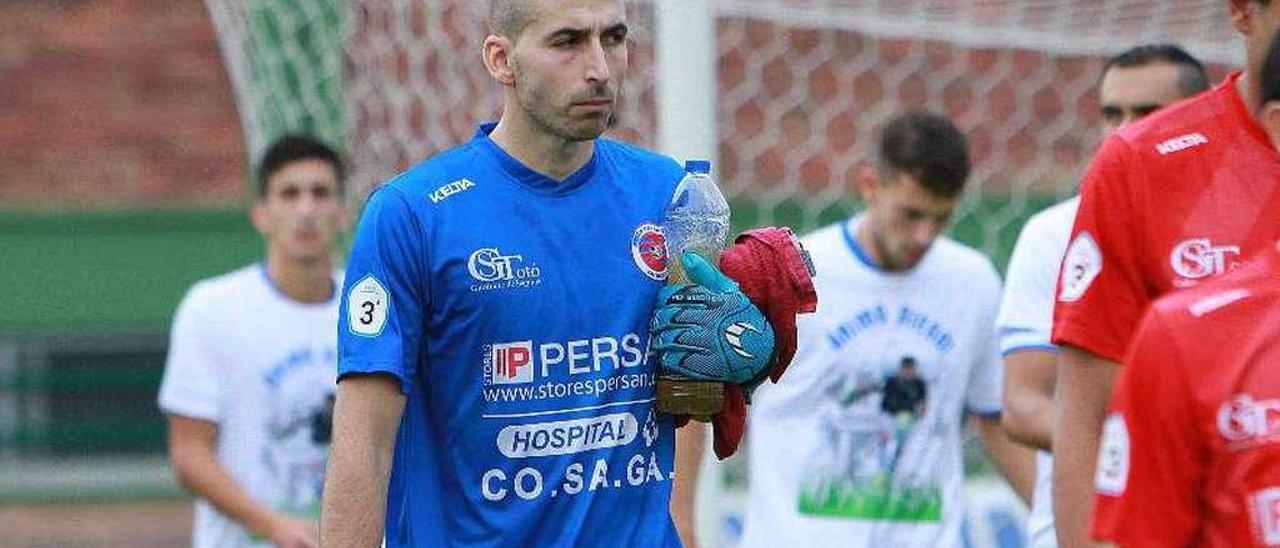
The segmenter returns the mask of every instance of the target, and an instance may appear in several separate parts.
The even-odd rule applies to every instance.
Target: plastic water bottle
[[[691,283],[680,262],[680,258],[684,251],[692,251],[701,255],[713,264],[718,264],[720,255],[724,248],[730,220],[730,210],[726,200],[710,175],[710,162],[706,160],[688,160],[685,165],[685,175],[676,188],[668,209],[664,229],[668,253],[668,283]]]
[[[710,162],[706,160],[688,160],[685,165],[685,175],[678,185],[667,211],[664,229],[668,254],[668,284],[692,284],[679,260],[684,251],[692,251],[701,255],[714,265],[718,264],[720,256],[724,248],[730,220],[730,210],[727,202],[710,175]],[[676,415],[688,415],[695,420],[708,423],[714,414],[720,411],[724,403],[723,383],[696,380],[670,374],[661,374],[656,378],[656,407],[661,412]]]

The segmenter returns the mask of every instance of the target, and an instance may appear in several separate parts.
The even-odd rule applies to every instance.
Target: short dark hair
[[[1099,76],[1099,83],[1113,67],[1127,68],[1138,67],[1159,62],[1169,63],[1179,69],[1178,83],[1181,94],[1188,97],[1209,89],[1210,84],[1208,75],[1202,62],[1177,45],[1169,43],[1157,43],[1140,45],[1128,49],[1110,58],[1105,64]]]
[[[1262,64],[1259,76],[1259,107],[1271,101],[1280,101],[1280,32],[1276,32]]]
[[[300,135],[285,135],[272,143],[262,157],[257,172],[257,198],[267,197],[269,178],[292,162],[309,159],[318,159],[328,162],[333,168],[337,176],[338,190],[340,194],[344,191],[345,165],[339,154],[323,142],[311,137]]]
[[[532,8],[527,4],[527,0],[489,0],[488,7],[488,25],[490,33],[509,37],[512,41],[517,40],[522,32],[533,20]]]
[[[925,111],[913,111],[898,116],[890,121],[882,130],[879,154],[879,166],[882,172],[909,174],[929,192],[937,196],[952,197],[960,194],[968,177],[971,167],[966,140],[957,127],[945,118]]]

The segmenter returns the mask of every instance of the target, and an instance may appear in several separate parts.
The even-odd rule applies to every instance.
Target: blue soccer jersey
[[[386,515],[386,546],[680,546],[668,513],[673,467],[674,428],[670,418],[653,411],[655,364],[648,351],[648,324],[666,275],[665,247],[659,225],[682,172],[672,159],[602,138],[588,163],[564,181],[553,181],[525,167],[487,137],[493,126],[486,123],[469,143],[438,155],[385,184],[371,196],[357,231],[348,268],[339,331],[339,374],[382,372],[397,376],[408,399],[396,443]]]

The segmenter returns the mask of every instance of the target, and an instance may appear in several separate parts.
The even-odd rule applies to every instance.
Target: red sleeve
[[[1136,232],[1144,212],[1138,210],[1133,194],[1140,191],[1145,178],[1133,165],[1132,151],[1124,140],[1112,136],[1105,142],[1088,169],[1082,186],[1081,201],[1069,245],[1060,272],[1054,316],[1053,343],[1060,345],[1070,345],[1116,362],[1121,360],[1135,326],[1149,300],[1139,263],[1143,238]]]
[[[1203,441],[1198,432],[1197,419],[1186,376],[1189,365],[1177,347],[1176,331],[1170,330],[1159,311],[1153,309],[1140,326],[1117,385],[1103,432],[1096,478],[1092,533],[1095,538],[1112,541],[1122,546],[1189,546],[1199,530],[1198,491],[1203,473],[1202,463]]]

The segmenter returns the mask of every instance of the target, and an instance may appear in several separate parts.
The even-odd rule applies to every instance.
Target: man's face
[[[510,59],[519,105],[542,130],[565,140],[580,141],[594,139],[604,132],[614,111],[620,88],[628,66],[627,28],[624,8],[619,0],[543,0],[535,3],[533,18],[513,45]]]
[[[1099,97],[1103,137],[1107,136],[1126,125],[1183,98],[1179,83],[1180,69],[1174,63],[1156,61],[1142,65],[1129,67],[1113,67],[1107,70],[1099,86]]]
[[[299,261],[328,260],[333,252],[338,235],[346,228],[347,220],[345,204],[338,187],[338,175],[331,164],[324,160],[310,158],[289,163],[269,177],[265,195],[259,198],[253,207],[252,216],[255,227],[266,237],[269,250],[284,252],[284,257]]]
[[[881,263],[880,267],[889,271],[905,271],[917,265],[934,241],[949,225],[959,197],[942,197],[929,192],[913,177],[904,173],[872,170],[865,174],[861,187],[867,206],[866,211],[875,254]]]

